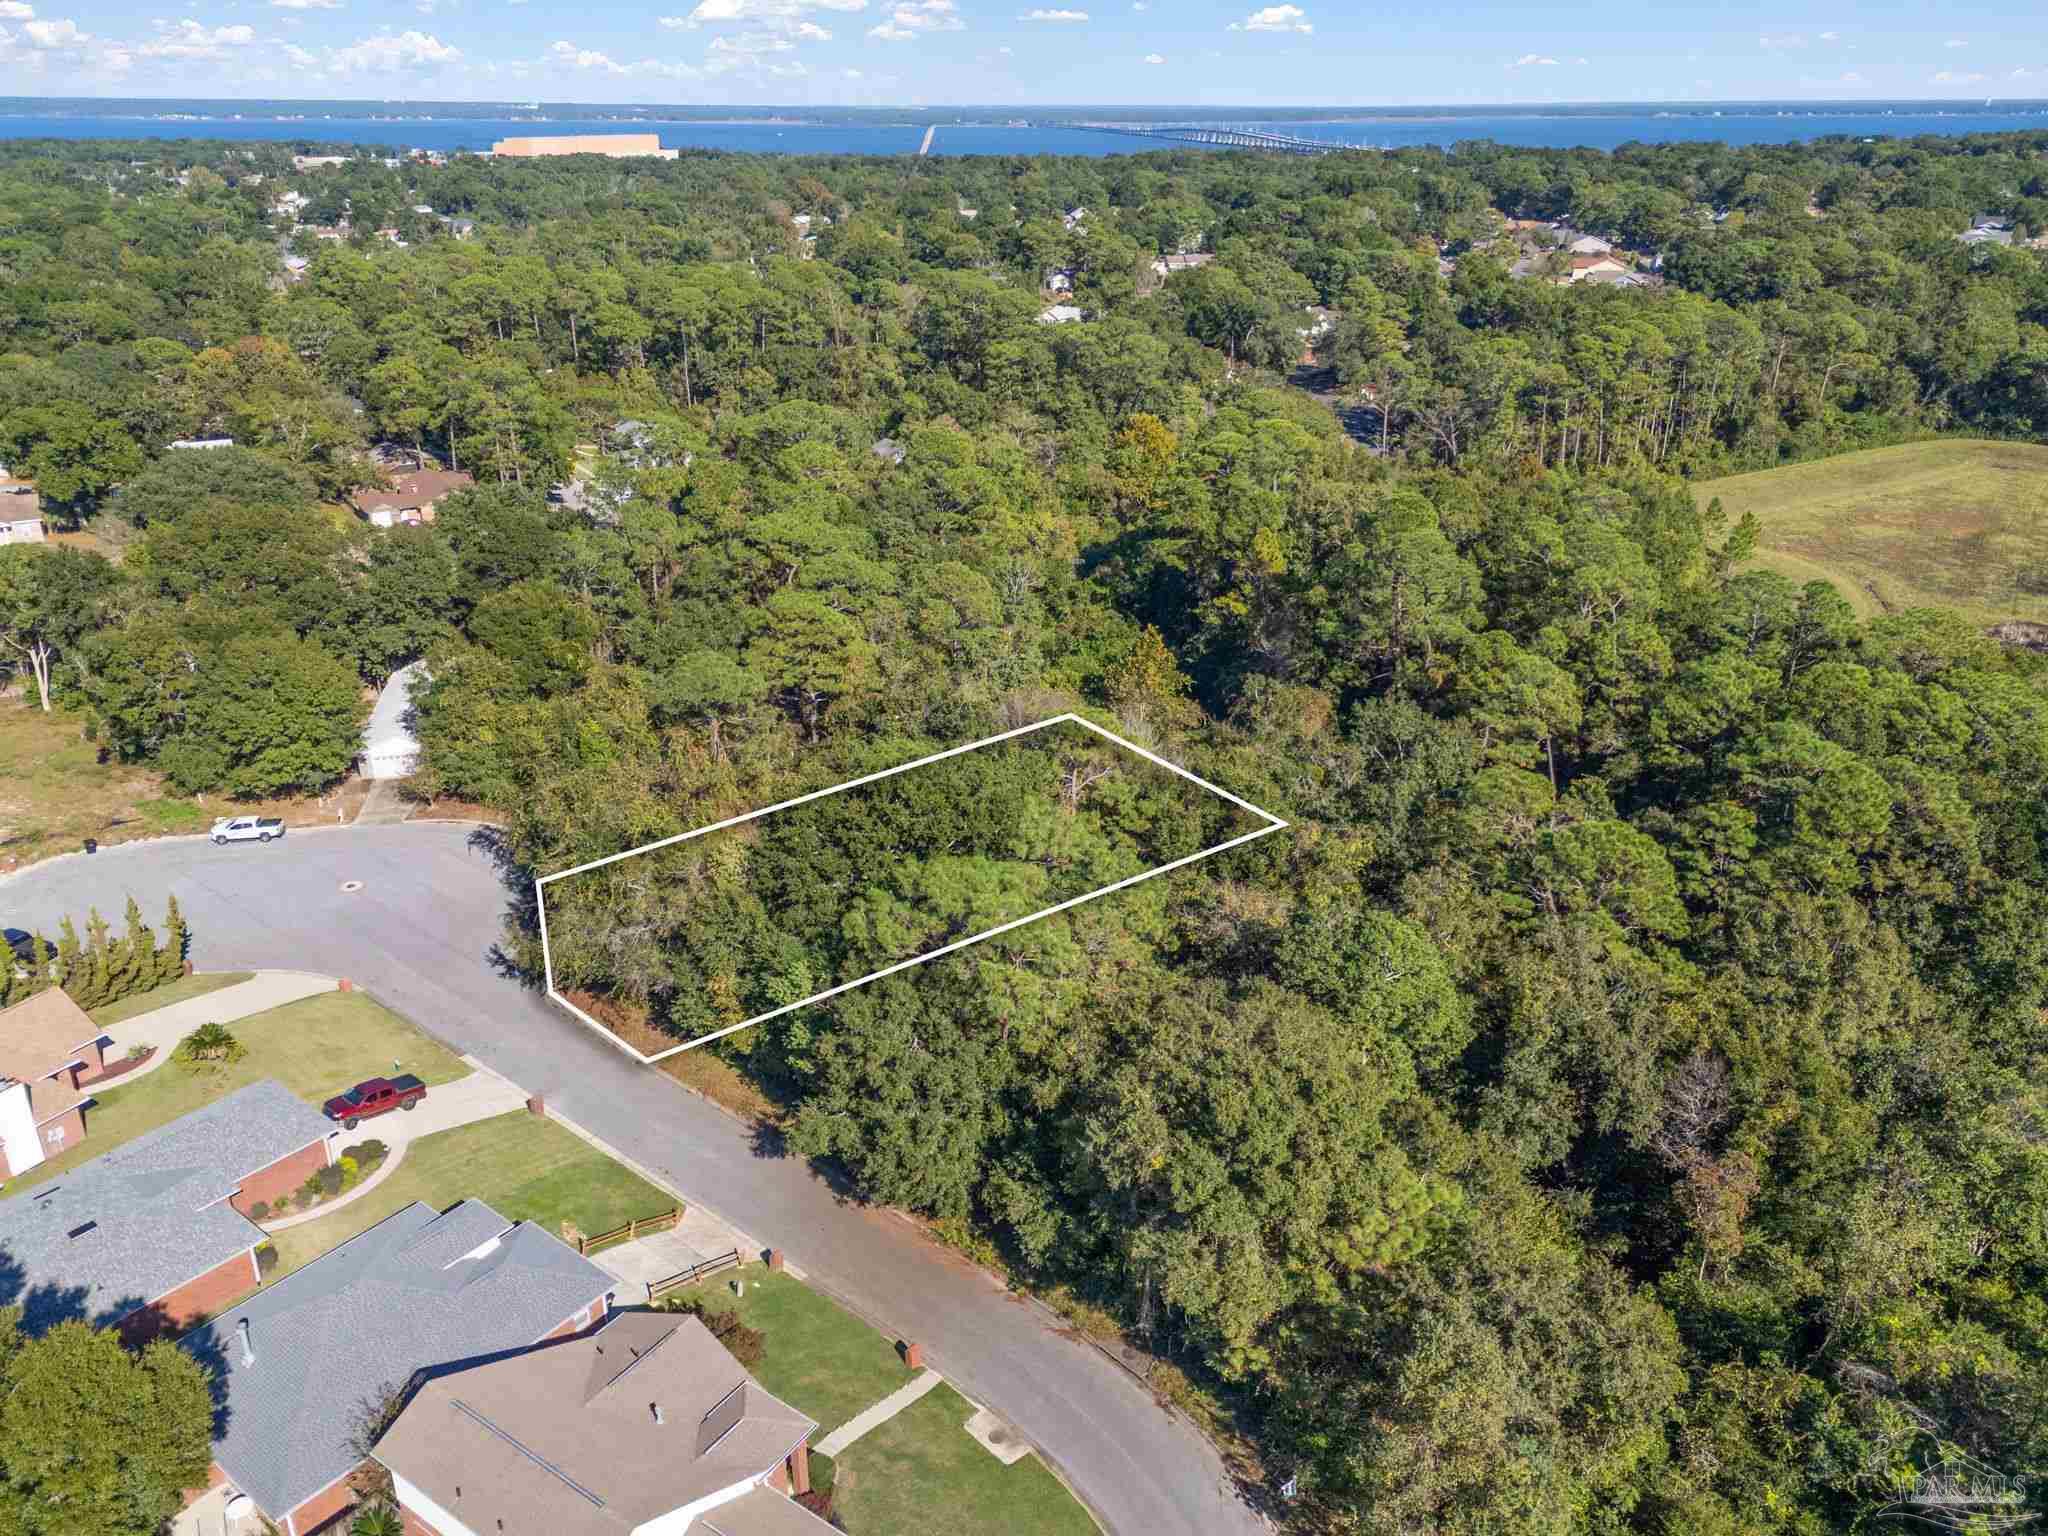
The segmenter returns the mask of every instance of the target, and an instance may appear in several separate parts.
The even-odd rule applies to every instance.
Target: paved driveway
[[[638,1066],[534,994],[501,977],[490,958],[501,933],[505,894],[491,861],[468,846],[467,829],[443,823],[294,831],[280,844],[215,847],[201,840],[163,840],[62,857],[0,881],[0,925],[51,929],[64,912],[118,914],[130,894],[154,923],[174,892],[194,933],[194,960],[204,968],[290,967],[347,976],[433,1033],[552,1103],[701,1202],[787,1254],[811,1279],[891,1332],[923,1341],[935,1368],[1018,1426],[1073,1483],[1116,1536],[1214,1536],[1269,1528],[1236,1497],[1223,1464],[1206,1442],[1158,1408],[1147,1392],[1094,1350],[1066,1338],[978,1269],[927,1242],[897,1215],[844,1203],[804,1162],[761,1150],[748,1130],[657,1072]]]

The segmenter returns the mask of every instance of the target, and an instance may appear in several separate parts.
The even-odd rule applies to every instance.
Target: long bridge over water
[[[1043,125],[1074,130],[1190,143],[1219,148],[1237,148],[1303,155],[1323,155],[1342,152],[1354,146],[1259,129],[1195,123],[1142,123],[1073,122]]]

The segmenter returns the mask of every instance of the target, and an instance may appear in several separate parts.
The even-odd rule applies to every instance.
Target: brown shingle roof
[[[0,1077],[29,1083],[33,1115],[38,1125],[64,1113],[92,1095],[73,1086],[71,1073],[59,1071],[77,1061],[97,1065],[90,1048],[103,1033],[61,988],[53,986],[0,1012]]]
[[[465,472],[436,469],[402,472],[392,475],[386,489],[357,491],[353,498],[355,508],[366,514],[376,510],[398,511],[419,508],[437,501],[451,491],[474,486],[473,478]]]
[[[440,1376],[424,1386],[375,1449],[376,1459],[474,1530],[545,1531],[557,1536],[624,1532],[708,1496],[746,1483],[776,1468],[817,1425],[764,1390],[693,1316],[640,1312],[619,1314],[594,1334]]]

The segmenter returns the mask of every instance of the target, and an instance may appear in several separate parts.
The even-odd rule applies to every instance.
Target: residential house
[[[871,447],[871,453],[893,466],[902,464],[907,457],[907,449],[900,443],[889,437],[885,436],[875,440]]]
[[[102,1032],[62,989],[54,986],[0,1011],[0,1177],[14,1178],[43,1163],[47,1157],[84,1143],[86,1133],[84,1110],[93,1100],[87,1084],[104,1071]]]
[[[1080,307],[1069,304],[1055,304],[1043,310],[1038,317],[1038,323],[1042,325],[1052,325],[1076,322],[1084,320],[1084,312]]]
[[[355,510],[374,526],[389,527],[399,524],[413,526],[433,522],[435,507],[452,491],[474,486],[473,478],[465,472],[429,467],[391,472],[382,488],[358,490],[350,497]]]
[[[466,217],[442,216],[441,223],[456,240],[468,240],[475,231],[475,221]]]
[[[0,1200],[0,1263],[14,1279],[28,1328],[38,1331],[71,1317],[113,1327],[135,1342],[176,1329],[232,1303],[260,1283],[255,1251],[265,1236],[250,1215],[257,1203],[278,1203],[332,1161],[332,1128],[321,1114],[272,1079],[247,1086],[10,1199]]]
[[[217,1427],[210,1484],[190,1501],[247,1499],[284,1536],[308,1536],[343,1514],[356,1501],[350,1478],[363,1464],[365,1419],[432,1378],[594,1327],[609,1316],[613,1279],[539,1226],[511,1222],[481,1201],[469,1200],[440,1213],[416,1201],[187,1335],[181,1345],[216,1372]],[[545,1527],[528,1516],[510,1528],[531,1532]]]
[[[1151,272],[1160,277],[1166,277],[1181,271],[1196,269],[1210,264],[1214,259],[1213,253],[1197,252],[1176,252],[1163,254],[1151,262]]]
[[[1625,275],[1630,269],[1627,263],[1612,255],[1572,255],[1570,259],[1570,265],[1566,274],[1557,279],[1558,283],[1568,285],[1601,278],[1603,274]]]
[[[310,263],[305,257],[289,254],[282,257],[281,262],[284,277],[287,282],[295,282],[303,280],[309,268]]]
[[[808,1439],[816,1423],[764,1390],[693,1315],[638,1312],[618,1315],[592,1334],[438,1376],[423,1386],[372,1453],[390,1473],[409,1536],[497,1536],[498,1531],[545,1531],[551,1536],[800,1536],[832,1530],[789,1496],[809,1492]]]
[[[812,215],[804,213],[791,215],[790,222],[799,232],[807,232],[813,221]]]
[[[432,205],[422,204],[411,205],[411,211],[418,215],[430,217],[436,216],[436,211]]]
[[[294,154],[293,159],[294,169],[301,172],[316,169],[347,164],[349,157],[337,155],[300,155]]]
[[[234,440],[226,435],[215,437],[173,440],[168,446],[172,449],[181,450],[210,450],[234,447]]]
[[[959,218],[968,221],[972,221],[978,218],[979,209],[961,207],[956,210]]]
[[[33,482],[6,477],[4,471],[0,471],[0,545],[43,542],[46,536],[38,493]]]
[[[1076,207],[1066,212],[1063,217],[1064,228],[1069,232],[1080,231],[1087,215],[1085,207]]]
[[[1572,255],[1587,255],[1598,256],[1611,254],[1614,248],[1610,242],[1600,237],[1592,235],[1582,235],[1568,243],[1565,248]]]
[[[1075,275],[1074,269],[1054,269],[1047,272],[1043,281],[1043,291],[1053,293],[1072,293]]]
[[[1979,215],[1974,219],[1970,230],[1956,237],[1960,243],[1973,247],[1984,245],[2010,246],[2016,241],[2010,220],[1988,215]]]

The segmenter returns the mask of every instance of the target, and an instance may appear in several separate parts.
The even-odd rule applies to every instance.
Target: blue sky
[[[2048,97],[2048,36],[2019,3],[1932,5],[1870,0],[1823,9],[1687,3],[1644,8],[1483,4],[1458,8],[1323,0],[1023,0],[592,0],[572,7],[555,0],[0,0],[0,94],[797,104],[1112,103],[1347,105],[1572,101]]]

